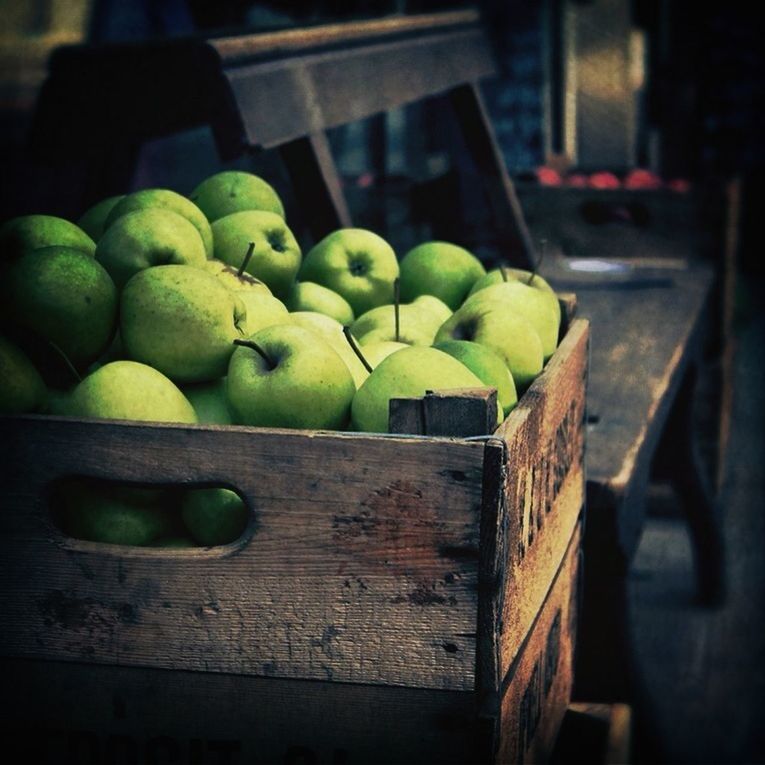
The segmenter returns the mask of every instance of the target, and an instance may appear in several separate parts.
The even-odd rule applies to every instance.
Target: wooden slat
[[[499,750],[496,763],[536,763],[547,762],[554,747],[560,726],[571,698],[573,679],[573,661],[577,624],[578,579],[581,562],[580,548],[581,528],[576,527],[552,586],[515,662],[507,679],[501,703]]]
[[[444,92],[461,83],[474,82],[493,74],[494,68],[490,50],[480,28],[467,28],[462,30],[310,54],[301,57],[243,65],[224,70],[236,108],[242,120],[245,143],[249,146],[272,147],[304,135],[357,120]]]
[[[421,435],[465,437],[488,435],[496,429],[498,416],[496,388],[463,389],[427,391],[423,398],[410,398],[390,399],[389,433],[409,433]]]
[[[477,609],[477,566],[484,455],[484,444],[443,440],[431,441],[253,429],[68,421],[64,418],[8,418],[0,473],[4,490],[0,651],[3,655],[53,658],[173,668],[468,690],[474,686]],[[236,486],[254,513],[248,539],[228,549],[173,551],[120,548],[62,539],[49,520],[45,493],[54,479],[71,474],[133,482]]]
[[[434,763],[487,762],[488,738],[477,722],[474,693],[253,677],[223,674],[31,660],[2,660],[0,664],[7,687],[14,688],[14,704],[0,722],[7,762],[49,763],[84,762],[198,763],[202,765],[265,763]]]
[[[517,654],[517,648],[527,633],[532,616],[538,612],[567,548],[584,503],[584,436],[585,398],[589,352],[589,326],[587,321],[577,318],[542,375],[532,385],[496,433],[507,442],[507,480],[503,505],[505,514],[504,531],[507,548],[507,568],[499,608],[500,618],[497,625],[498,649],[496,675],[501,683]]]

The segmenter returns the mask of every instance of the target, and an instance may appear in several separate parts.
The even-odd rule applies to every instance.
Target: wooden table
[[[697,459],[691,426],[694,385],[704,340],[714,277],[712,266],[698,262],[630,259],[619,272],[603,273],[572,271],[566,258],[558,257],[546,264],[542,271],[556,289],[577,292],[579,315],[590,319],[592,332],[587,424],[587,508],[583,596],[577,664],[575,698],[597,701],[633,701],[636,689],[628,604],[628,575],[644,521],[646,493],[652,461],[661,452],[670,463],[672,479],[688,521],[694,549],[700,598],[707,603],[719,600],[723,591],[722,543],[718,515]]]

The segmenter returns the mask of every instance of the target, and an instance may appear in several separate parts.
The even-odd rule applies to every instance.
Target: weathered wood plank
[[[476,718],[474,693],[253,677],[248,676],[31,660],[2,660],[0,664],[7,686],[15,689],[14,704],[2,720],[4,752],[19,755],[8,761],[41,763],[84,762],[172,762],[211,765],[246,763],[445,763],[488,762],[488,739]]]
[[[500,734],[496,763],[538,763],[547,761],[554,747],[557,735],[571,697],[573,678],[573,660],[577,623],[578,578],[581,561],[581,527],[577,526],[568,546],[564,558],[542,607],[507,678],[501,703]]]
[[[532,385],[496,433],[507,442],[507,479],[504,501],[507,548],[507,569],[504,590],[501,594],[501,617],[497,627],[499,646],[497,677],[504,678],[528,629],[534,614],[538,612],[563,557],[584,503],[585,396],[589,355],[589,326],[586,320],[576,319],[542,375]]]
[[[389,429],[391,433],[408,433],[435,436],[469,437],[487,435],[493,432],[497,425],[498,414],[496,389],[483,388],[427,391],[423,398],[409,398],[391,399],[390,408]]]
[[[0,596],[1,654],[288,677],[314,678],[467,690],[474,685],[477,606],[477,566],[484,455],[484,444],[443,440],[400,439],[251,429],[69,421],[65,418],[9,418],[1,472],[6,493],[2,518],[2,592]],[[126,549],[67,539],[51,525],[45,493],[53,479],[72,474],[133,482],[222,485],[237,488],[254,514],[248,537],[231,547],[203,550]]]

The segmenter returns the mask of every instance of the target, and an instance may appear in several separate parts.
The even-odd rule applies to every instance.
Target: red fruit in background
[[[673,179],[667,182],[667,187],[671,190],[675,192],[682,193],[686,193],[690,191],[691,187],[691,183],[686,179],[680,178],[676,178],[678,179]]]
[[[587,176],[583,174],[579,173],[575,173],[568,176],[565,181],[567,186],[572,187],[581,188],[585,188],[589,186],[589,180]]]
[[[624,187],[628,189],[660,189],[663,185],[662,179],[654,173],[646,169],[636,168],[629,172],[624,181]]]
[[[536,169],[537,182],[544,186],[561,186],[563,182],[559,172],[549,167],[543,166]]]
[[[597,189],[615,189],[620,188],[621,183],[617,177],[611,172],[597,172],[589,175],[589,187]]]

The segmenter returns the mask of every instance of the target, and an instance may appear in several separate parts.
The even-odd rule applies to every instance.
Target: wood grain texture
[[[497,403],[497,391],[493,388],[464,389],[428,391],[423,398],[412,398],[390,399],[389,433],[406,433],[437,436],[469,437],[487,435],[493,432],[497,425],[498,414]]]
[[[503,501],[505,533],[507,542],[506,577],[501,599],[501,615],[497,628],[499,646],[497,675],[501,682],[515,657],[518,646],[527,633],[532,618],[539,610],[563,558],[584,502],[585,397],[589,356],[589,323],[577,318],[541,377],[532,385],[496,433],[507,442],[507,480]]]
[[[581,527],[577,526],[542,607],[507,678],[501,703],[500,734],[496,763],[538,763],[547,762],[554,748],[558,732],[570,700],[573,681],[573,659],[577,625],[578,580],[581,561]]]
[[[477,607],[477,568],[484,451],[482,443],[212,427],[68,421],[64,418],[9,418],[1,469],[5,495],[2,528],[1,654],[263,675],[471,690],[474,684]],[[118,548],[67,539],[50,524],[45,492],[55,478],[72,474],[132,482],[234,486],[254,513],[244,542],[223,548],[181,551]]]

